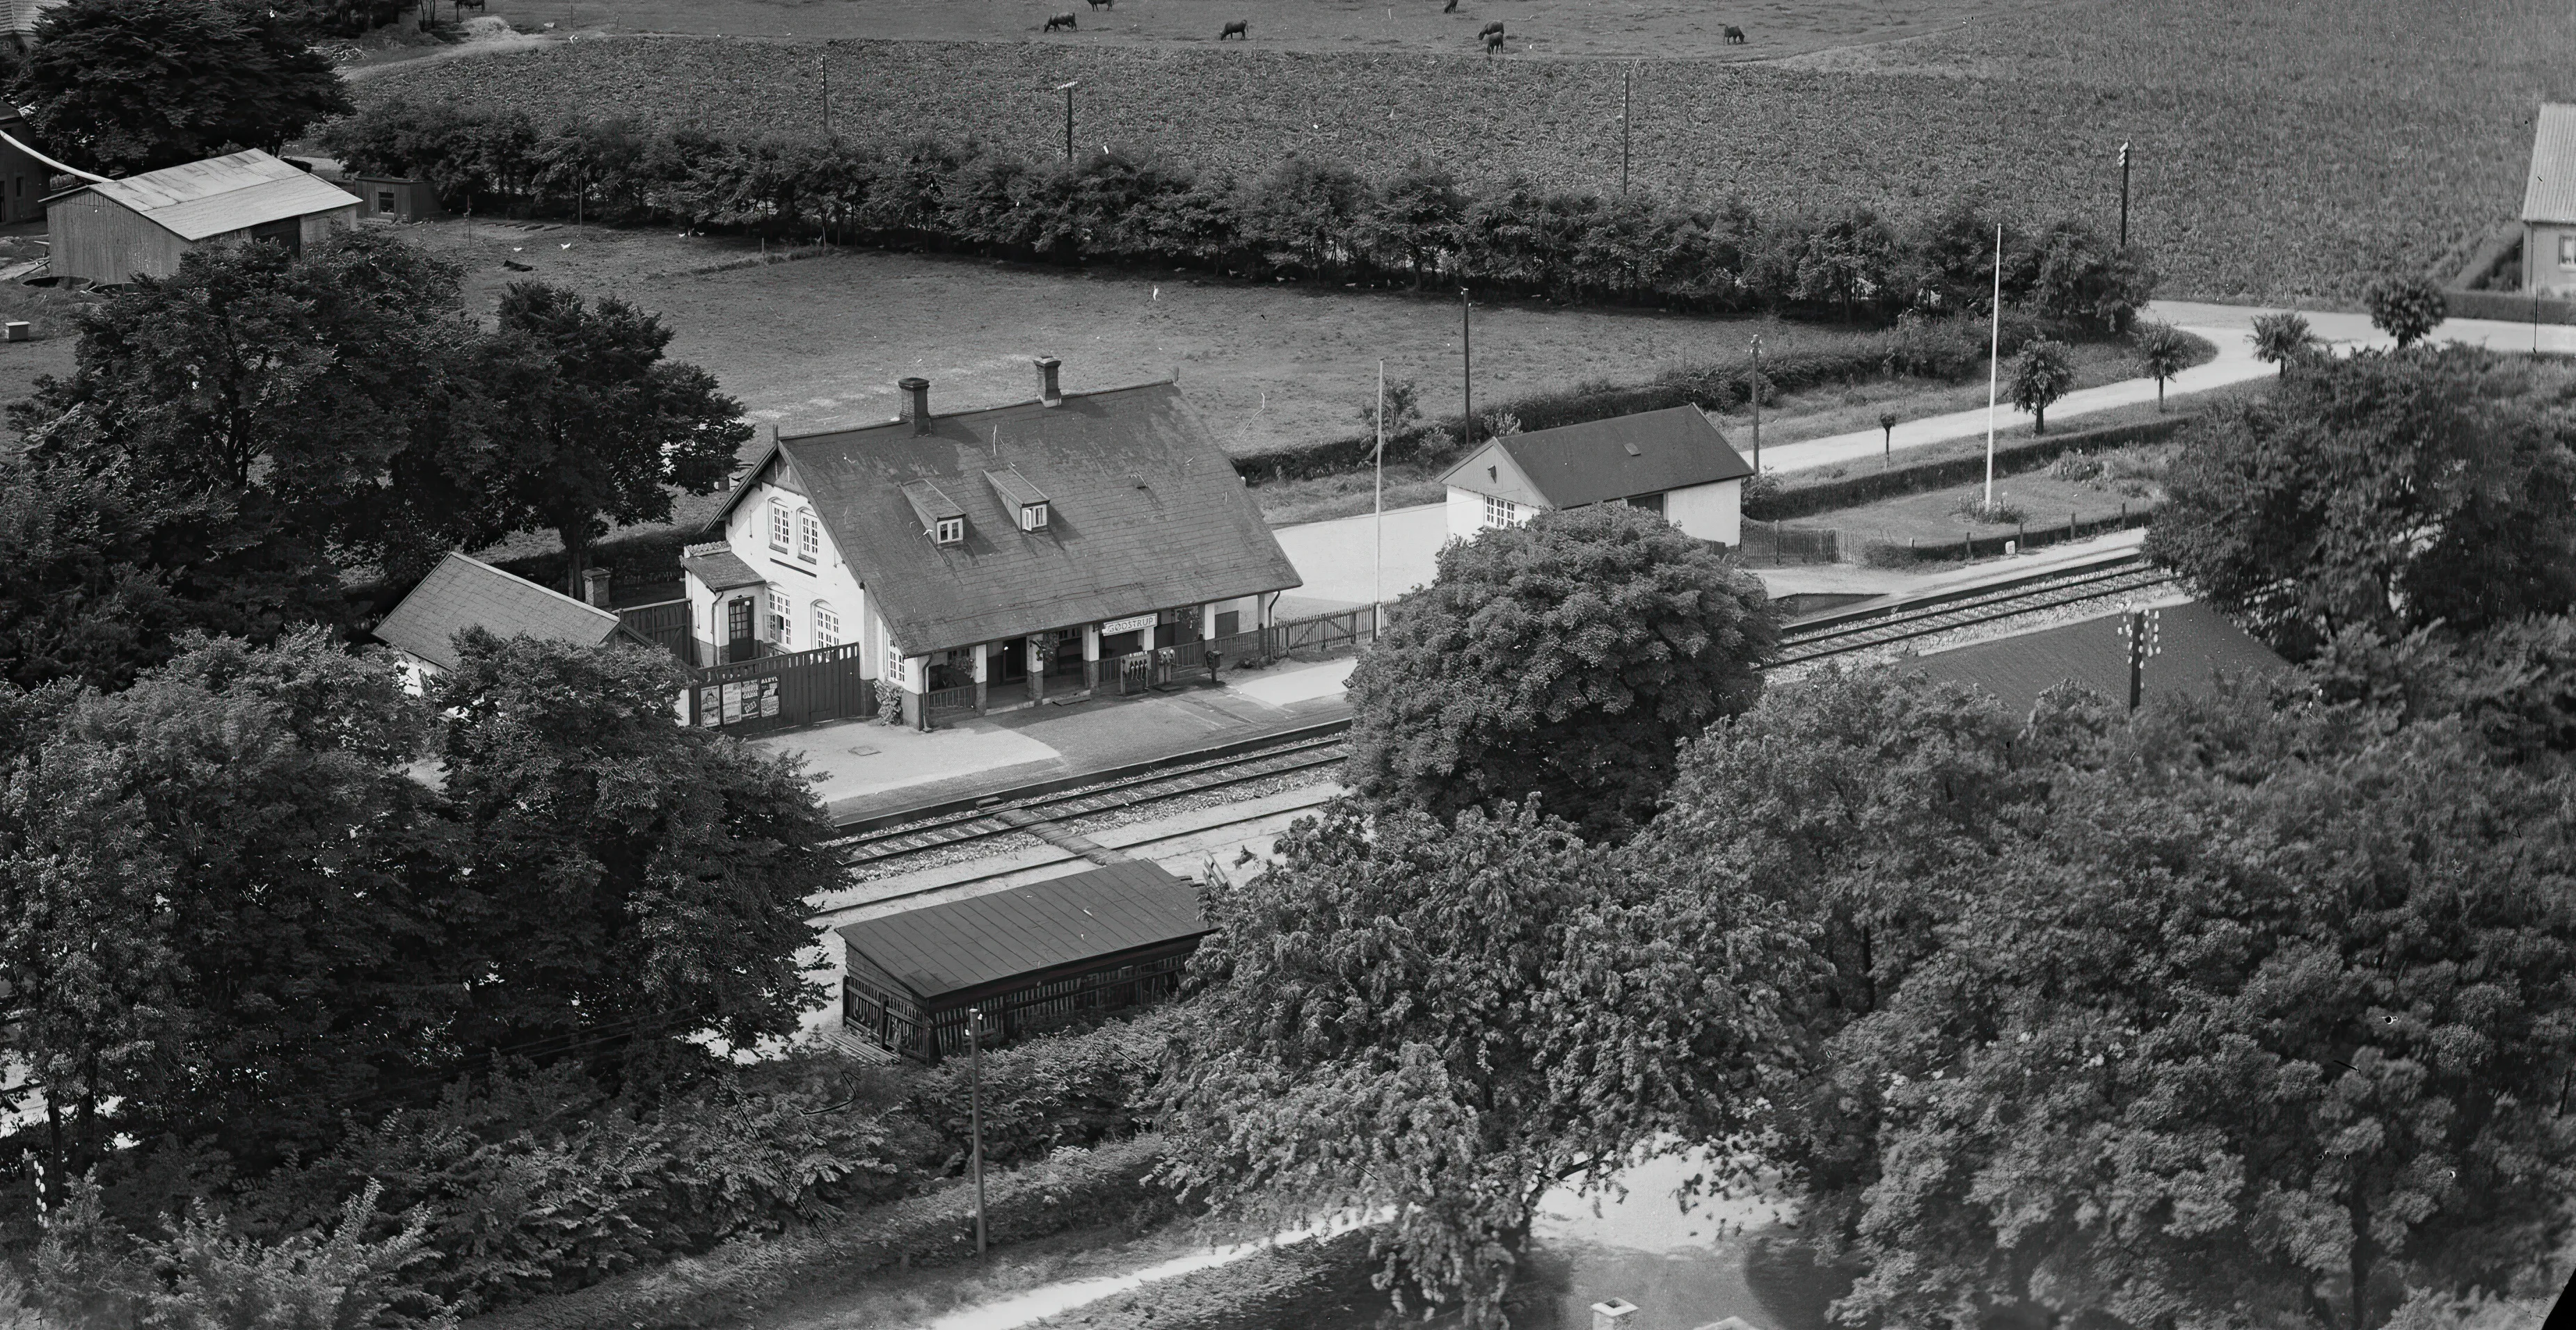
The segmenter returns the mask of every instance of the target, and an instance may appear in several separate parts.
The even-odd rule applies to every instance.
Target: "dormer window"
[[[1019,528],[1024,531],[1033,532],[1047,529],[1050,518],[1050,502],[1042,491],[1012,466],[985,472],[986,477],[1007,511],[1012,512]]]
[[[922,523],[922,529],[938,546],[962,545],[966,532],[966,515],[962,507],[929,480],[916,480],[903,485],[901,491]]]

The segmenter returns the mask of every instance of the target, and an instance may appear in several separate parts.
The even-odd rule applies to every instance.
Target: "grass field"
[[[1857,198],[1902,218],[1977,188],[2023,216],[2073,212],[2116,225],[2118,143],[2135,148],[2133,229],[2166,277],[2164,295],[2217,299],[2346,302],[2377,272],[2450,265],[2517,207],[2535,103],[2576,97],[2576,12],[2537,0],[2496,0],[2452,13],[2404,0],[2294,0],[2255,6],[2204,0],[1953,11],[1974,21],[1915,39],[1834,46],[1759,64],[1692,58],[1636,61],[1633,179],[1664,195],[1786,213]],[[1384,173],[1421,154],[1485,181],[1520,172],[1558,184],[1616,187],[1621,60],[1466,57],[1437,42],[1403,54],[1361,48],[1310,53],[1259,45],[927,40],[894,41],[619,37],[385,71],[361,85],[361,97],[407,95],[522,107],[542,116],[618,113],[745,134],[821,132],[825,68],[835,131],[890,140],[925,132],[1039,155],[1061,151],[1059,83],[1076,79],[1078,142],[1170,154],[1212,172],[1250,175],[1301,152]],[[1774,0],[1766,12],[1819,25],[1828,0]],[[959,36],[1011,0],[946,9]],[[1695,51],[1669,15],[1665,53]],[[1184,0],[1128,0],[1134,14]]]

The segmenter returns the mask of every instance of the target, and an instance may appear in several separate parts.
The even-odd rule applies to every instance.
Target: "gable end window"
[[[1483,496],[1485,522],[1486,526],[1507,526],[1515,524],[1518,519],[1518,506],[1514,502],[1489,495]]]
[[[963,518],[942,518],[936,524],[934,538],[936,543],[943,546],[962,544],[965,532],[965,523]]]
[[[781,552],[787,551],[790,543],[791,529],[788,509],[784,501],[772,500],[769,504],[769,544],[772,549]]]
[[[809,562],[819,561],[819,523],[811,511],[803,511],[798,514],[798,539],[797,554],[800,559]]]

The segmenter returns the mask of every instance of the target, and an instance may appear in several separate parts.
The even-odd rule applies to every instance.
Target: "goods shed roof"
[[[861,921],[837,930],[849,946],[925,1001],[1020,975],[1033,974],[1161,944],[1197,938],[1213,930],[1200,917],[1195,886],[1151,863],[1128,861],[981,896]]]
[[[84,184],[53,198],[65,198],[84,191],[95,192],[187,240],[200,240],[271,222],[360,205],[360,200],[312,173],[262,151],[252,150],[119,179]]]
[[[452,640],[463,629],[480,627],[503,639],[519,635],[583,645],[600,645],[618,632],[621,622],[615,613],[582,602],[459,553],[450,553],[375,627],[375,636],[395,648],[450,671],[461,663]]]
[[[1490,454],[1500,453],[1550,507],[1565,508],[1748,477],[1753,470],[1698,408],[1687,405],[1497,438],[1443,474],[1443,483],[1475,492],[1521,497],[1496,486],[1510,473]]]
[[[2119,615],[2114,614],[1943,650],[1901,662],[1935,679],[1969,683],[1993,695],[2016,712],[2027,712],[2047,689],[2069,680],[2115,698],[2125,699],[2128,685],[2126,646]],[[2194,601],[2159,606],[2158,655],[2148,659],[2143,671],[2144,691],[2149,695],[2177,692],[2195,696],[2209,693],[2218,674],[2287,669],[2286,661],[2212,608]]]

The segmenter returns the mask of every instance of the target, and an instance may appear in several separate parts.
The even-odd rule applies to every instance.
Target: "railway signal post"
[[[2142,609],[2132,606],[2123,611],[2120,632],[2127,647],[2128,681],[2128,708],[2133,712],[2142,704],[2143,670],[2146,661],[2160,652],[2159,610],[2152,608]]]
[[[1074,156],[1074,107],[1073,90],[1078,86],[1079,80],[1059,84],[1057,90],[1063,93],[1065,98],[1064,117],[1064,159],[1070,164]]]

